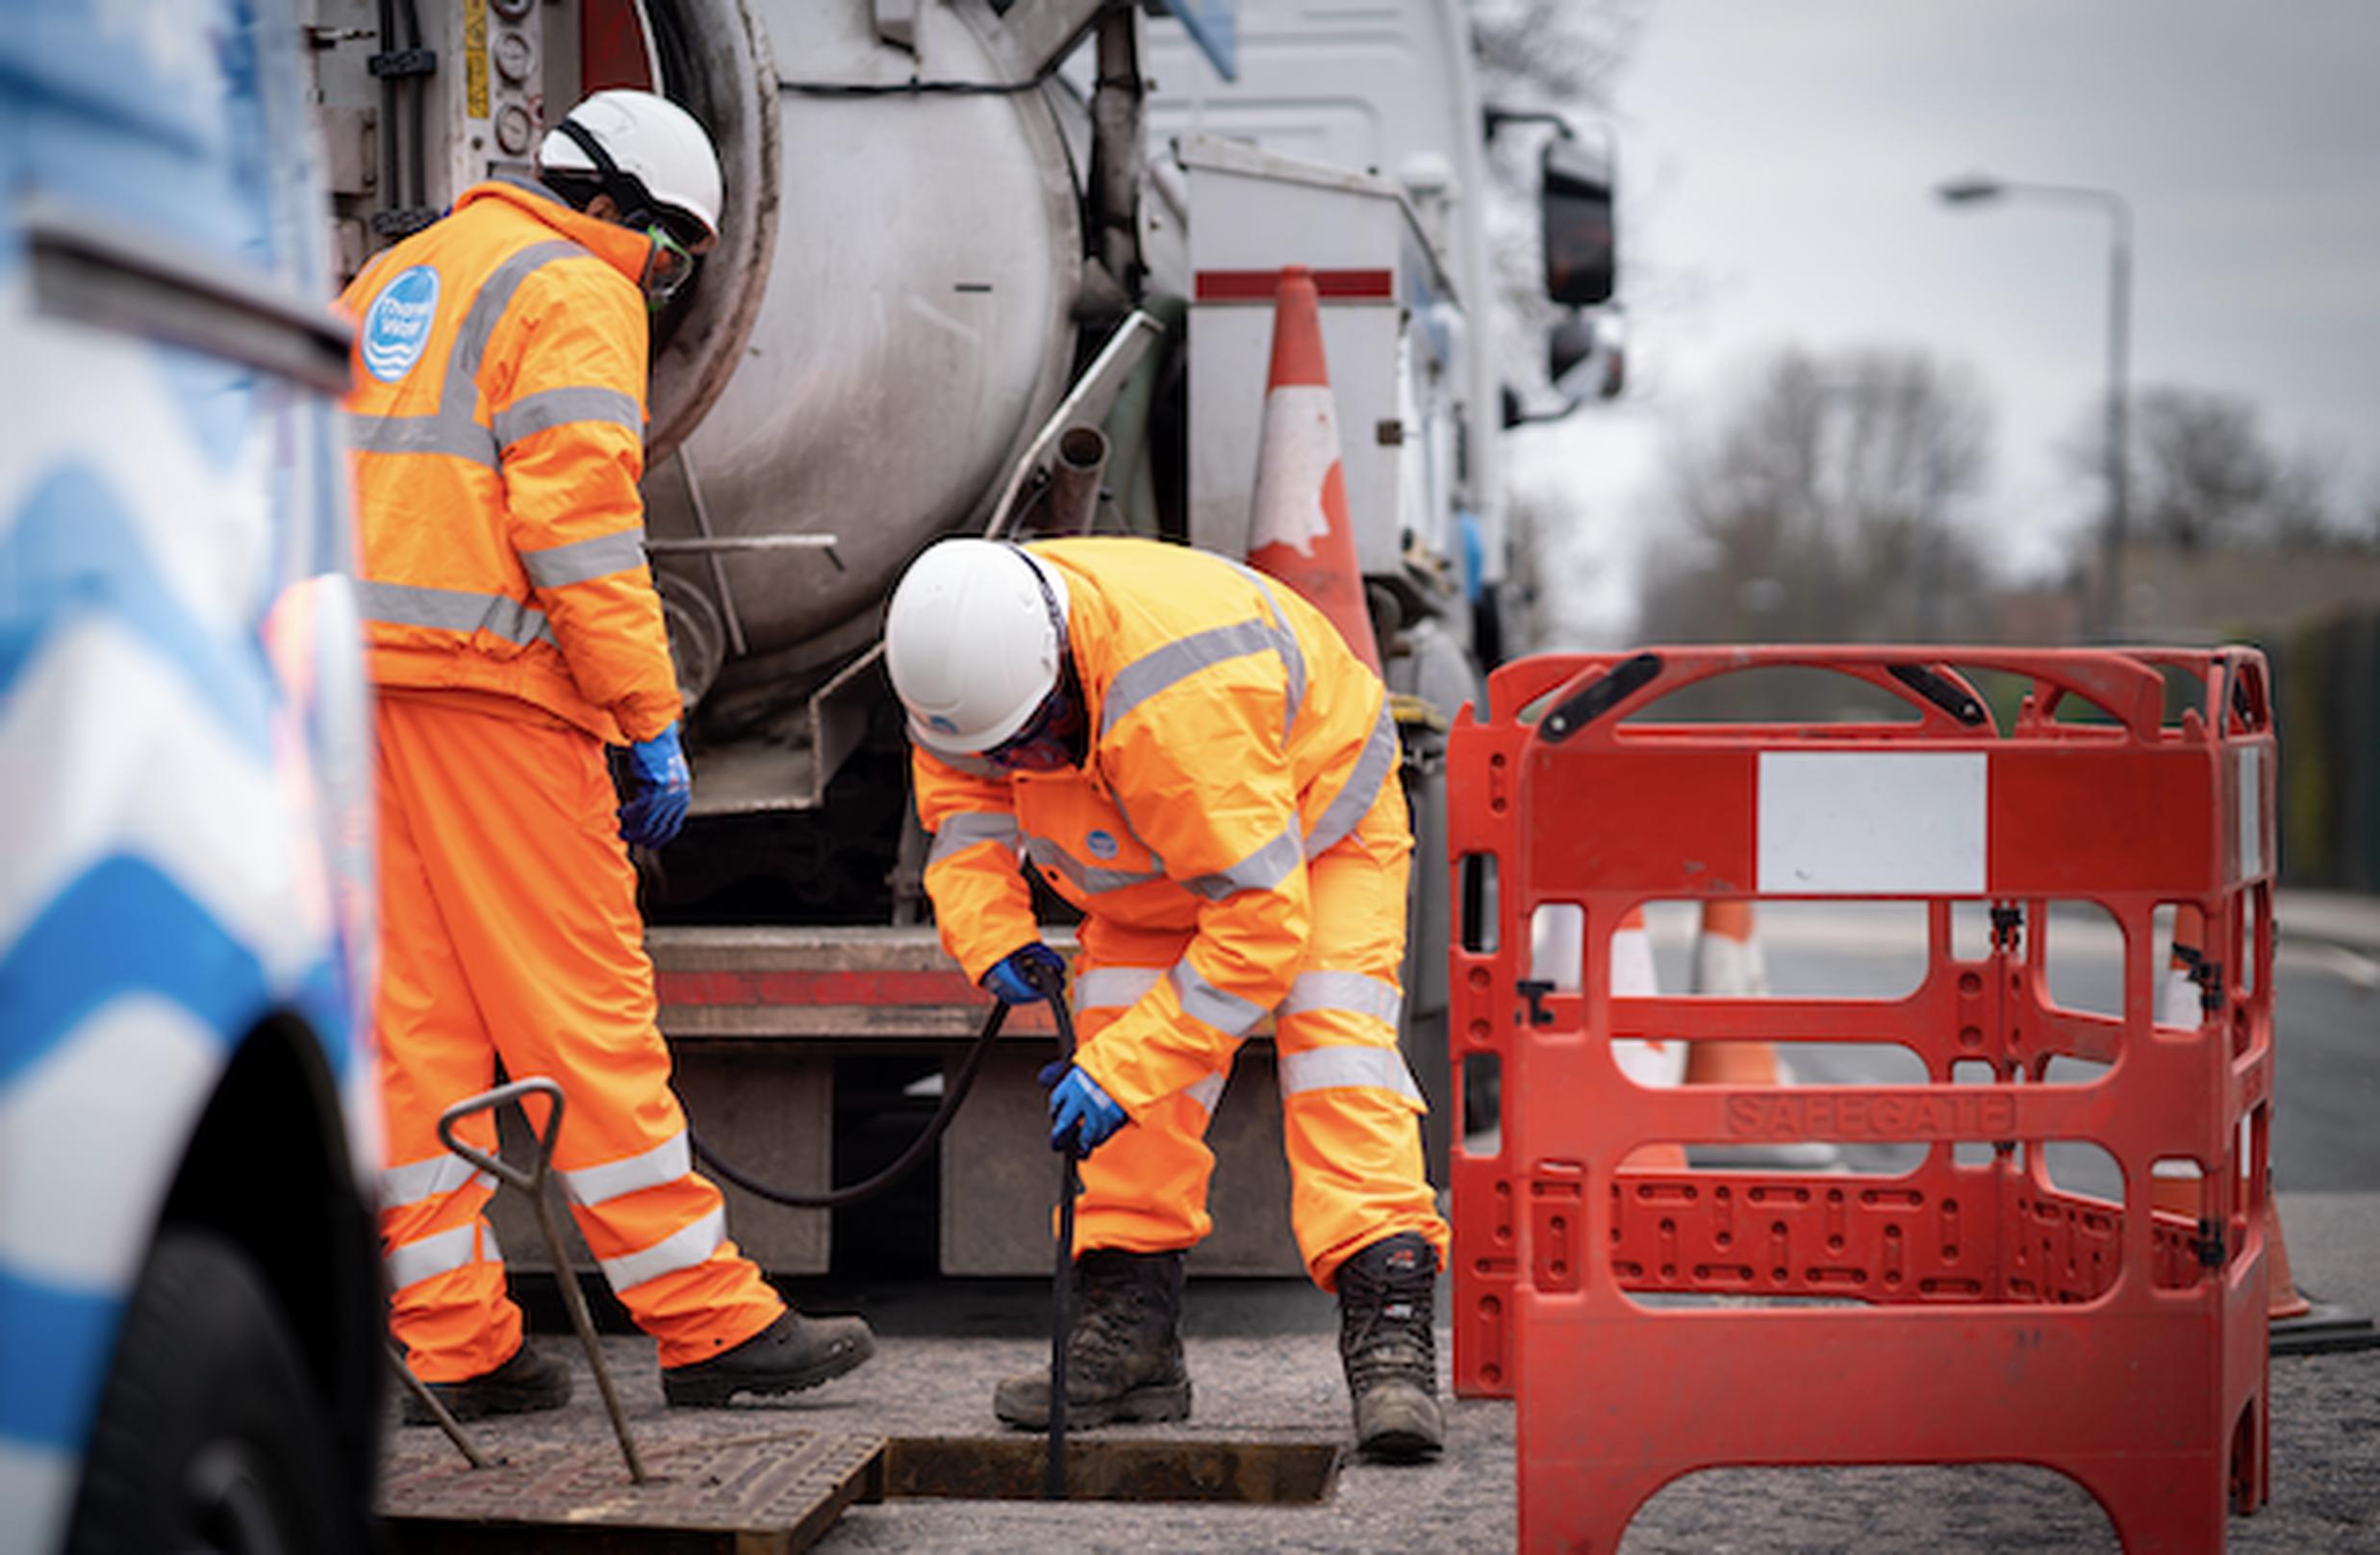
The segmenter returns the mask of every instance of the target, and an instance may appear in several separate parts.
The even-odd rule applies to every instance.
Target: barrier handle
[[[1538,725],[1539,737],[1555,743],[1581,737],[1598,746],[1613,739],[1615,726],[1656,701],[1701,682],[1755,668],[1806,668],[1831,671],[1878,687],[1918,711],[1921,726],[1939,735],[2000,736],[1983,699],[1962,669],[1988,669],[2024,676],[2047,694],[2043,707],[2053,709],[2065,695],[2075,695],[2098,707],[2143,743],[2158,738],[2165,702],[2164,679],[2151,657],[2127,651],[2081,650],[2014,650],[1993,647],[1826,646],[1702,647],[1654,647],[1630,655],[1559,655],[1501,667],[1490,679],[1494,717],[1507,720],[1536,701],[1552,698]],[[2208,664],[2190,666],[2203,676],[2217,667],[2207,654]]]

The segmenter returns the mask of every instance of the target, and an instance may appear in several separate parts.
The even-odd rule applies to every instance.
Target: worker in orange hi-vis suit
[[[1433,1287],[1450,1237],[1424,1172],[1419,1122],[1426,1106],[1397,1046],[1411,834],[1398,773],[1400,744],[1383,684],[1322,614],[1289,588],[1222,557],[1147,540],[1096,538],[1033,544],[949,539],[924,551],[897,587],[886,621],[887,668],[908,714],[919,818],[934,837],[924,877],[947,948],[972,977],[1011,1004],[1042,998],[1063,967],[1039,936],[1021,858],[1085,913],[1075,990],[1081,1041],[1072,1067],[1051,1069],[1053,1148],[1072,1134],[1085,1153],[1074,1270],[1079,1297],[1066,1381],[1070,1422],[1185,1418],[1190,1401],[1178,1330],[1185,1253],[1208,1232],[1206,1128],[1243,1035],[1274,1016],[1295,1231],[1311,1278],[1341,1302],[1341,1348],[1362,1450],[1387,1460],[1427,1456],[1442,1444],[1431,1322]],[[1046,1425],[1050,1381],[1036,1373],[1000,1383],[994,1408],[1011,1425]]]
[[[680,703],[658,599],[644,553],[640,497],[650,313],[687,284],[719,221],[722,184],[709,137],[686,112],[653,94],[612,89],[577,106],[540,148],[538,183],[489,182],[466,191],[447,217],[375,258],[342,298],[358,326],[350,421],[362,555],[358,591],[377,689],[384,946],[378,1020],[388,1139],[379,1218],[392,1291],[392,1327],[418,1375],[460,1416],[556,1408],[569,1398],[569,1371],[528,1347],[483,1210],[494,1185],[443,1150],[435,1129],[443,1109],[493,1084],[494,1069],[559,1082],[569,1105],[553,1160],[587,1243],[626,1310],[658,1342],[665,1393],[672,1404],[722,1404],[739,1391],[780,1393],[842,1375],[874,1351],[864,1322],[797,1315],[726,1236],[721,1192],[692,1170],[623,842],[659,848],[683,823],[692,784],[676,733]],[[620,805],[607,769],[605,747],[626,745],[634,793]],[[493,1121],[483,1112],[459,1132],[492,1149]]]

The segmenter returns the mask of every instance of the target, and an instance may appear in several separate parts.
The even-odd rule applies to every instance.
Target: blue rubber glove
[[[1129,1120],[1126,1111],[1079,1066],[1060,1061],[1045,1066],[1039,1076],[1044,1085],[1054,1083],[1049,1098],[1051,1121],[1051,1149],[1064,1151],[1072,1134],[1079,1154],[1086,1158]]]
[[[1047,996],[1043,984],[1062,988],[1065,971],[1064,958],[1045,944],[1037,940],[1015,951],[988,970],[979,984],[1006,1005],[1021,1006],[1042,1002]],[[1047,975],[1039,979],[1034,976],[1036,970]]]
[[[628,844],[658,849],[672,840],[682,828],[691,800],[692,778],[679,739],[677,725],[672,725],[656,736],[630,746],[627,764],[633,795],[619,809],[620,834]]]

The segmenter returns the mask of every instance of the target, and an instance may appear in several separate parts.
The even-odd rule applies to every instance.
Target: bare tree
[[[1684,440],[1673,462],[1667,500],[1681,536],[1649,556],[1638,634],[1671,640],[1768,641],[1936,639],[1977,629],[1989,582],[1978,548],[1954,521],[1958,503],[1981,486],[1988,469],[1991,414],[1972,372],[1918,351],[1876,349],[1824,357],[1790,349],[1768,362],[1746,395],[1712,432]]]
[[[2255,404],[2241,395],[2161,385],[2143,390],[2136,399],[2130,478],[2138,539],[2184,551],[2268,548],[2323,548],[2357,543],[2353,523],[2339,512],[2335,471],[2315,452],[2284,453],[2267,439]],[[2084,478],[2096,479],[2105,468],[2103,421],[2095,410],[2066,446],[2066,457]]]
[[[2150,534],[2187,550],[2243,539],[2258,526],[2260,512],[2274,495],[2279,464],[2262,435],[2254,406],[2237,396],[2167,388],[2148,390],[2138,401],[2140,510]]]
[[[1608,108],[1612,85],[1633,45],[1646,9],[1645,0],[1475,0],[1470,9],[1475,50],[1483,97],[1492,102],[1530,108]]]

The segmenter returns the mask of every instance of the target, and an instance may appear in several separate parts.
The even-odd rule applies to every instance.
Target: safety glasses
[[[693,279],[697,267],[697,257],[666,226],[657,222],[646,228],[650,246],[640,283],[651,311],[657,314],[678,295]]]

